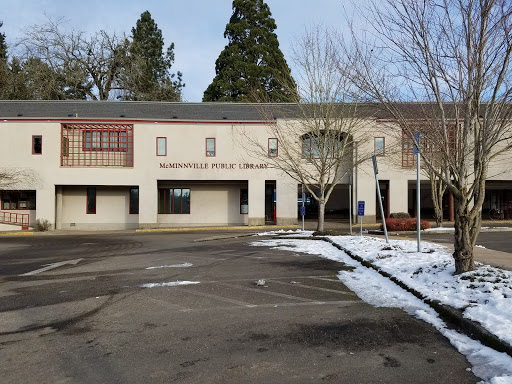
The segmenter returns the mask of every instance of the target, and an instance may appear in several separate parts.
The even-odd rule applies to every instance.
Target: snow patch
[[[146,288],[163,287],[177,286],[184,285],[198,284],[201,282],[187,281],[175,281],[177,282],[157,283],[153,283],[143,284],[138,287]]]

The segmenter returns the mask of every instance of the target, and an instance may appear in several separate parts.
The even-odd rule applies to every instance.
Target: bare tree
[[[439,168],[426,154],[425,147],[419,146],[422,159],[431,172],[444,183],[454,197],[455,221],[454,257],[456,274],[475,269],[473,250],[480,230],[482,205],[484,201],[486,179],[493,160],[512,148],[511,115],[512,78],[511,73],[512,29],[512,2],[504,0],[435,0],[431,1],[409,0],[372,1],[371,5],[364,10],[371,32],[361,36],[353,26],[353,44],[350,51],[355,84],[373,100],[379,101],[410,139],[418,129],[418,122],[422,122],[430,129],[423,133],[442,159],[443,166]],[[404,105],[405,100],[418,103]]]
[[[357,103],[352,87],[344,73],[340,69],[341,57],[332,32],[317,29],[305,33],[303,37],[296,45],[293,52],[293,59],[296,69],[297,93],[293,84],[283,82],[283,87],[288,87],[290,94],[295,94],[293,103],[281,104],[261,104],[261,112],[268,123],[269,137],[276,139],[275,144],[271,144],[247,129],[243,133],[246,148],[251,155],[262,160],[272,167],[281,170],[293,179],[302,184],[318,203],[318,231],[324,231],[325,206],[334,189],[353,168],[355,164],[369,158],[361,155],[356,159],[353,152],[357,140],[364,140],[364,118],[368,112],[368,108]]]
[[[35,25],[28,30],[22,43],[27,57],[38,58],[56,72],[63,76],[66,84],[65,89],[67,98],[105,100],[115,97],[112,91],[118,88],[117,83],[119,74],[125,63],[128,41],[124,38],[102,31],[90,36],[82,32],[64,32],[62,26],[62,20],[55,21],[50,19],[46,25]]]

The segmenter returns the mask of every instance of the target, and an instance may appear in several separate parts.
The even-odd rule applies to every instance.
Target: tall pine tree
[[[7,47],[5,41],[5,35],[4,33],[0,33],[0,61],[6,61],[7,59]],[[0,29],[3,25],[3,22],[0,21]]]
[[[220,54],[216,62],[216,76],[204,93],[203,101],[223,101],[246,102],[262,101],[275,102],[290,102],[296,98],[295,83],[283,54],[279,47],[277,36],[274,31],[277,27],[267,4],[262,0],[233,0],[233,13],[225,30],[224,37],[229,39],[228,44]]]
[[[132,40],[129,46],[129,61],[122,77],[122,86],[126,91],[125,99],[136,100],[154,100],[177,101],[181,100],[181,90],[183,86],[180,72],[175,75],[169,72],[174,60],[174,42],[169,46],[165,54],[163,53],[164,44],[162,32],[152,18],[149,11],[145,11],[137,22],[136,27],[132,28]]]

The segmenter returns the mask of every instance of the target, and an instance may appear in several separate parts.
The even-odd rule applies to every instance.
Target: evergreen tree
[[[4,33],[0,33],[0,61],[6,61],[7,59],[7,47],[5,41],[5,35]],[[3,25],[3,22],[0,21],[0,29]]]
[[[7,47],[5,41],[5,34],[0,32],[0,99],[8,99],[8,88],[10,77],[10,73],[9,68],[7,62]],[[0,29],[3,24],[0,20]]]
[[[169,46],[165,54],[163,53],[164,43],[161,30],[158,28],[149,11],[145,11],[137,22],[135,28],[132,28],[132,39],[129,49],[129,60],[123,73],[121,82],[126,94],[124,98],[130,100],[154,100],[177,101],[181,100],[182,79],[182,75],[179,71],[176,75],[169,72],[174,60],[174,42]]]
[[[225,30],[224,37],[228,39],[228,44],[220,54],[216,62],[216,75],[212,82],[204,93],[203,101],[223,101],[246,102],[260,101],[277,102],[289,102],[296,98],[295,83],[283,54],[279,47],[277,36],[274,32],[276,25],[268,6],[263,0],[233,0],[233,13]]]

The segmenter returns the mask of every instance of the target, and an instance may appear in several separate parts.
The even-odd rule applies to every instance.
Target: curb
[[[232,226],[214,227],[216,226],[208,227],[187,227],[165,228],[159,228],[137,229],[134,231],[137,233],[160,232],[167,232],[190,231],[196,231],[219,230],[249,230],[264,229],[262,230],[271,229],[273,230],[278,229],[297,229],[300,227],[297,225],[293,225],[277,226],[273,225],[271,226]]]
[[[34,232],[18,232],[12,231],[14,232],[0,232],[0,236],[29,236],[34,235]]]
[[[300,237],[275,237],[280,239],[315,240],[321,240],[329,243],[363,265],[374,270],[384,277],[388,278],[396,284],[427,304],[437,312],[442,320],[448,323],[459,327],[462,332],[470,338],[478,340],[484,345],[497,351],[506,353],[512,357],[512,346],[499,338],[484,328],[478,323],[463,317],[463,312],[456,308],[426,298],[419,292],[408,286],[398,279],[348,250],[335,243],[330,239],[322,237],[312,237],[308,238]]]

